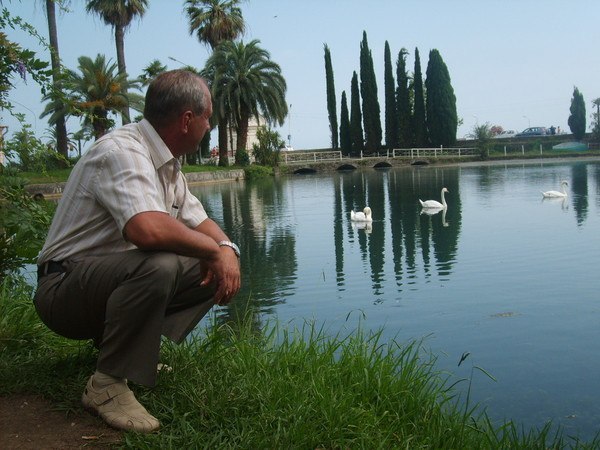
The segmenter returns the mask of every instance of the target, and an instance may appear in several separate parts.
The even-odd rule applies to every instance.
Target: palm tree
[[[244,34],[245,26],[240,7],[241,0],[185,0],[186,10],[190,23],[190,34],[196,34],[200,42],[209,46],[213,51],[222,42],[235,39]],[[227,143],[228,118],[217,113],[214,116],[218,126],[219,165],[228,166]],[[213,77],[205,75],[208,81],[212,83]],[[211,85],[213,98],[217,98]]]
[[[213,75],[212,82],[214,97],[214,109],[219,117],[227,117],[236,128],[237,136],[237,152],[246,150],[249,118],[253,116],[258,118],[262,116],[269,122],[277,122],[282,126],[288,111],[285,96],[287,87],[279,65],[271,60],[269,52],[261,48],[257,39],[248,43],[227,41],[219,45],[206,64],[208,71]]]
[[[241,11],[239,7],[240,0],[185,0],[186,12],[190,21],[189,31],[191,35],[195,32],[200,42],[209,45],[213,51],[221,42],[233,40],[243,34],[245,30],[245,26]]]
[[[138,82],[133,80],[128,81],[124,75],[117,72],[117,67],[115,63],[106,60],[105,56],[98,54],[95,60],[83,55],[78,60],[80,73],[68,69],[63,81],[62,90],[65,94],[59,97],[53,93],[44,96],[44,101],[49,101],[41,117],[50,115],[49,123],[53,124],[61,114],[65,115],[84,116],[84,126],[92,126],[94,137],[97,139],[103,135],[114,125],[114,121],[109,117],[109,113],[121,111],[126,105],[141,111],[141,96],[130,93],[124,94],[130,88],[138,88]]]
[[[55,8],[55,0],[46,0],[46,10],[48,25],[50,46],[53,82],[55,88],[58,87],[61,69],[60,66],[60,61]],[[56,140],[55,142],[57,151],[64,156],[68,158],[68,141],[65,117],[60,115],[57,119],[55,127]]]
[[[148,0],[87,0],[86,12],[96,14],[102,18],[106,24],[114,27],[118,68],[119,74],[126,79],[127,75],[124,48],[124,38],[125,32],[133,20],[137,16],[141,17],[145,14],[148,4]],[[123,124],[130,123],[129,107],[126,103],[121,110]],[[123,85],[122,95],[127,99],[127,86]]]

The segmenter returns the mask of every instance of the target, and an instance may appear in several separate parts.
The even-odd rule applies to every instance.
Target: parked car
[[[517,134],[518,133],[514,130],[504,130],[493,137],[496,139],[508,138],[512,138],[516,136]]]
[[[516,135],[516,137],[540,136],[542,136],[548,134],[547,128],[543,127],[529,127],[524,130]]]

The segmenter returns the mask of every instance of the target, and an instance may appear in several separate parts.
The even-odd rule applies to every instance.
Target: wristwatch
[[[218,244],[220,246],[226,246],[231,248],[239,259],[240,257],[240,251],[238,246],[234,243],[230,241],[222,240],[224,241],[219,241]]]

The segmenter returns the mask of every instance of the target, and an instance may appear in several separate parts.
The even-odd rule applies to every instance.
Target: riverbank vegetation
[[[161,358],[172,370],[160,372],[158,386],[152,390],[133,386],[140,399],[162,422],[161,432],[150,435],[125,434],[123,445],[128,448],[483,448],[521,449],[599,448],[600,441],[584,444],[553,431],[550,425],[535,431],[525,431],[515,424],[493,425],[483,412],[458,397],[456,386],[449,385],[447,376],[435,371],[435,358],[418,342],[383,342],[380,332],[365,333],[360,327],[332,336],[311,322],[292,330],[271,323],[258,331],[249,318],[238,323],[210,323],[197,336],[180,346],[164,342]],[[86,379],[93,370],[96,352],[90,342],[71,341],[56,336],[38,321],[31,302],[32,287],[20,277],[12,276],[3,281],[0,291],[0,395],[31,393],[44,396],[66,414],[80,409],[79,396]]]

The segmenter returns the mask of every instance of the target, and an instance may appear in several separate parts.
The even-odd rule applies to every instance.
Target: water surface
[[[259,312],[257,326],[271,318],[295,325],[314,318],[333,332],[361,318],[364,327],[383,330],[386,337],[404,341],[426,337],[425,345],[439,355],[439,368],[452,372],[456,378],[471,377],[473,366],[482,367],[496,378],[496,382],[477,371],[472,374],[472,399],[486,407],[493,420],[509,418],[528,426],[542,426],[548,419],[589,440],[600,427],[600,312],[598,270],[600,266],[600,163],[586,161],[562,162],[547,161],[476,166],[421,167],[282,177],[260,181],[197,186],[192,188],[209,212],[241,246],[244,287],[234,304],[217,312],[222,318],[242,312],[250,302]],[[442,186],[449,189],[447,214],[423,215],[417,199],[439,199]],[[367,204],[373,211],[374,221],[370,227],[355,227],[349,220],[350,209],[359,210]],[[558,190],[562,179],[569,181],[567,200],[542,200],[541,191]],[[458,363],[464,352],[471,354],[459,368]]]

